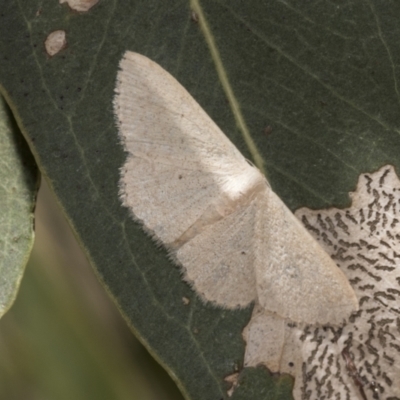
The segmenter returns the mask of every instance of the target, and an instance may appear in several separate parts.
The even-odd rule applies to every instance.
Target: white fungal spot
[[[226,382],[230,385],[229,390],[228,388],[227,392],[228,397],[231,397],[233,394],[238,384],[239,373],[237,372],[235,373],[225,377],[224,380]]]
[[[90,10],[93,6],[97,4],[99,0],[59,0],[59,4],[68,3],[69,7],[74,10],[80,12],[86,12]]]
[[[142,55],[127,51],[120,63],[115,92],[114,105],[120,138],[129,155],[121,171],[120,188],[121,201],[152,236],[166,247],[178,264],[183,267],[184,278],[203,299],[227,308],[244,307],[256,300],[263,309],[295,321],[336,325],[342,323],[358,306],[357,298],[344,275],[273,191],[260,171],[248,163],[242,155],[183,87],[168,73],[158,65]]]
[[[188,305],[190,303],[190,299],[186,297],[182,297],[182,301],[184,305]]]
[[[246,343],[245,366],[254,366],[262,363],[274,372],[286,372],[295,376],[294,400],[344,399],[400,399],[400,182],[392,166],[386,166],[374,173],[360,175],[356,192],[351,193],[352,205],[347,209],[311,210],[303,208],[295,213],[310,232],[338,264],[351,283],[360,302],[360,310],[350,316],[342,328],[324,328],[294,324],[267,313],[258,306],[254,308],[252,318],[244,332]]]
[[[45,41],[45,48],[48,55],[52,57],[60,51],[65,47],[67,43],[66,38],[66,34],[64,30],[57,30],[52,32],[47,36],[47,37]]]
[[[200,22],[199,21],[199,17],[197,13],[193,10],[192,9],[190,16],[191,14],[191,20],[196,23]]]

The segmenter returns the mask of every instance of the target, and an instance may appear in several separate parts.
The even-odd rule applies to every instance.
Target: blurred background
[[[42,181],[37,203],[35,229],[36,235],[34,248],[25,272],[16,302],[0,321],[0,399],[15,400],[92,400],[112,399],[169,400],[184,400],[174,383],[164,370],[159,366],[133,335],[98,281],[74,237],[46,183]]]

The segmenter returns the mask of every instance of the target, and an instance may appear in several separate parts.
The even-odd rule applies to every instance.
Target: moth
[[[127,51],[120,62],[113,104],[120,139],[128,155],[120,176],[120,195],[122,203],[153,237],[167,248],[177,264],[183,268],[184,278],[201,298],[225,308],[244,307],[255,301],[267,310],[294,321],[312,324],[341,324],[358,306],[357,298],[346,277],[272,190],[264,175],[255,167],[249,164],[239,151],[179,82],[160,66],[143,55]]]

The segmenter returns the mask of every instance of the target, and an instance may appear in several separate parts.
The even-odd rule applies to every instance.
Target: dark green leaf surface
[[[33,211],[38,184],[37,168],[28,147],[17,127],[8,108],[0,96],[0,224],[0,318],[10,308],[16,297],[26,264],[28,260],[33,244],[34,237],[33,226]]]
[[[119,169],[124,163],[125,155],[119,142],[112,111],[112,100],[118,63],[126,49],[142,53],[157,62],[175,76],[199,102],[247,158],[254,159],[256,153],[248,147],[247,131],[261,156],[272,187],[292,209],[302,206],[314,207],[345,206],[349,201],[347,193],[354,189],[359,174],[389,163],[399,167],[400,141],[399,84],[400,4],[395,2],[260,1],[164,1],[101,1],[88,12],[80,14],[54,2],[27,0],[8,2],[3,0],[0,13],[0,82],[41,169],[54,191],[97,272],[134,331],[175,378],[188,398],[195,400],[226,400],[229,386],[223,379],[242,368],[244,346],[241,333],[250,316],[251,309],[228,311],[203,304],[180,278],[180,272],[130,218],[128,210],[122,208],[118,196]],[[244,369],[233,399],[289,399],[290,380],[273,377],[263,369]],[[66,30],[67,47],[51,58],[45,53],[44,42],[48,34],[57,29]],[[191,7],[206,19],[208,32],[191,12]],[[183,305],[182,296],[190,299],[189,305]]]

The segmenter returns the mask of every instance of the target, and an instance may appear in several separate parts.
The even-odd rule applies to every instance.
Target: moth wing
[[[258,197],[256,222],[254,239],[255,268],[259,303],[266,309],[297,322],[328,324],[336,325],[342,323],[354,311],[358,310],[358,303],[357,298],[346,277],[329,256],[318,244],[290,211],[272,190],[267,188],[263,194]]]
[[[213,200],[220,197],[221,193],[240,192],[249,180],[249,175],[260,174],[259,171],[249,165],[241,154],[187,91],[167,72],[154,62],[139,54],[127,51],[121,61],[118,74],[114,107],[121,139],[128,153],[128,160],[122,169],[120,185],[123,204],[131,209],[136,217],[165,244],[173,242],[201,216]]]
[[[254,270],[254,257],[252,246],[254,227],[254,221],[256,212],[253,202],[248,205],[241,207],[226,217],[211,225],[207,226],[204,230],[177,250],[176,255],[177,261],[184,266],[185,279],[208,301],[212,301],[222,306],[230,308],[246,306],[257,297],[256,282]]]

